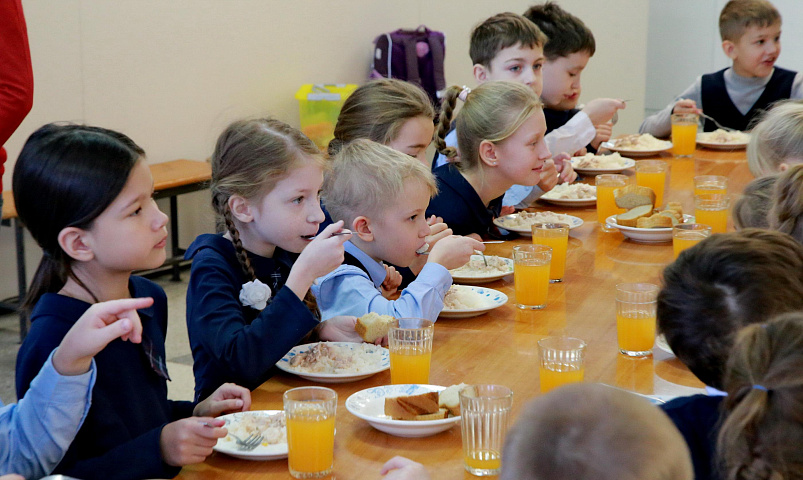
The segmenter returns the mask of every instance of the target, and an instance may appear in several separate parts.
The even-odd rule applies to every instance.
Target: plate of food
[[[672,142],[668,141],[660,140],[649,134],[633,134],[624,136],[610,141],[603,144],[603,146],[622,155],[632,157],[639,157],[650,156],[670,150],[672,147]]]
[[[674,356],[674,353],[663,334],[659,334],[656,338],[655,345],[656,347],[665,352]]]
[[[568,224],[571,230],[580,226],[584,223],[582,219],[571,215],[554,213],[550,211],[535,212],[522,211],[494,219],[494,224],[501,228],[527,236],[532,236],[531,226],[536,223],[561,223]]]
[[[606,223],[610,226],[618,229],[626,237],[636,242],[645,243],[664,243],[672,241],[672,235],[673,227],[643,228],[624,226],[617,223],[616,215],[612,215],[606,219]],[[690,215],[682,215],[683,223],[693,223],[694,217]]]
[[[225,427],[228,431],[228,435],[218,440],[213,449],[218,452],[224,453],[233,457],[248,460],[272,460],[286,458],[288,454],[288,448],[286,434],[286,425],[284,412],[279,410],[265,410],[261,411],[251,411],[234,413],[218,417],[226,422]],[[263,442],[252,450],[245,450],[239,449],[235,436],[241,439],[247,439],[252,434],[263,435]]]
[[[583,175],[591,175],[619,173],[626,169],[635,167],[635,161],[629,158],[623,157],[617,152],[608,155],[596,155],[590,152],[584,156],[574,157],[571,160],[574,170]]]
[[[569,183],[557,184],[552,190],[543,194],[539,199],[553,204],[570,207],[583,207],[596,205],[596,187],[591,185],[580,183],[569,184]]]
[[[444,307],[438,316],[444,318],[466,318],[478,316],[507,303],[508,297],[503,293],[489,288],[461,285],[452,285],[450,289],[446,294],[444,298]]]
[[[460,422],[459,390],[465,385],[454,385],[447,388],[442,386],[414,384],[399,384],[369,388],[355,393],[347,398],[345,405],[350,413],[366,421],[377,430],[399,437],[427,437],[448,430]]]
[[[460,283],[477,284],[481,284],[490,282],[501,279],[505,276],[513,274],[513,260],[508,258],[490,255],[472,255],[470,261],[466,264],[459,268],[450,270],[454,282]]]
[[[355,381],[369,377],[379,372],[389,369],[390,365],[388,350],[380,346],[364,343],[338,342],[319,342],[293,347],[276,365],[280,370],[297,375],[308,380],[324,383],[343,383]]]
[[[750,134],[740,131],[727,131],[723,129],[718,129],[712,132],[702,132],[697,134],[697,144],[706,148],[718,150],[728,150],[745,149],[750,139]]]

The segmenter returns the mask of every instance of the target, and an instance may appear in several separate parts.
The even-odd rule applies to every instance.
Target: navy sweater
[[[92,394],[92,403],[86,419],[65,456],[54,472],[86,480],[105,479],[170,478],[178,474],[180,468],[167,465],[162,461],[159,441],[163,425],[192,415],[193,403],[168,401],[166,380],[157,374],[151,366],[142,344],[135,344],[116,339],[96,356],[97,377]],[[53,293],[43,295],[33,310],[30,331],[18,352],[16,372],[17,397],[22,398],[49,355],[59,344],[68,331],[91,305],[83,301]],[[138,277],[131,277],[129,286],[132,297],[154,297],[154,305],[138,311],[143,327],[143,339],[147,338],[153,346],[154,355],[163,361],[165,357],[164,341],[167,325],[167,305],[164,291],[151,281]]]
[[[187,326],[194,362],[196,400],[205,398],[223,383],[232,382],[253,390],[273,375],[275,364],[314,329],[319,322],[300,299],[288,288],[282,288],[288,276],[295,256],[276,247],[274,258],[265,258],[249,252],[249,257],[258,279],[272,288],[272,299],[263,311],[241,305],[239,295],[242,285],[251,279],[246,277],[239,264],[233,244],[219,235],[205,234],[199,236],[186,251],[186,258],[193,260],[187,298]]]
[[[716,439],[718,434],[721,404],[725,397],[721,396],[709,396],[700,394],[684,397],[679,397],[668,402],[661,407],[674,423],[686,441],[691,454],[696,480],[719,479],[714,464]]]

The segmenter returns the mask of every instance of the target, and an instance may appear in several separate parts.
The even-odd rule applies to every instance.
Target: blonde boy
[[[639,131],[657,136],[668,136],[671,131],[671,113],[704,113],[714,118],[722,125],[738,130],[750,129],[754,119],[776,101],[789,98],[803,98],[803,76],[799,73],[775,67],[775,63],[781,52],[781,16],[777,9],[767,0],[730,0],[720,14],[719,25],[723,51],[732,61],[732,66],[711,74],[702,75],[673,102],[661,111],[645,119]],[[713,131],[718,127],[707,119],[704,126],[705,131]]]
[[[484,250],[484,244],[467,237],[448,236],[429,247],[425,240],[431,231],[424,215],[430,199],[436,192],[436,182],[429,169],[414,158],[372,141],[361,139],[349,143],[334,159],[323,186],[323,200],[334,221],[343,220],[353,233],[352,239],[345,243],[345,262],[331,273],[318,279],[312,288],[324,319],[339,315],[361,316],[371,311],[396,317],[418,317],[435,321],[443,306],[443,299],[452,282],[448,269],[456,268],[468,262],[474,250]],[[398,284],[383,288],[387,273],[382,261],[405,268],[423,254],[428,254],[427,262],[415,280],[404,289],[398,299],[393,301],[387,299]]]
[[[530,402],[507,436],[503,452],[501,480],[690,480],[694,477],[688,450],[682,437],[667,416],[646,400],[630,393],[599,384],[571,384],[555,390]]]

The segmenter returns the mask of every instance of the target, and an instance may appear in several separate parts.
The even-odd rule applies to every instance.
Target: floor
[[[167,365],[172,381],[168,383],[169,398],[175,400],[193,400],[194,380],[192,370],[192,359],[187,334],[185,318],[185,300],[189,271],[184,271],[180,282],[173,282],[169,274],[152,279],[164,288],[168,298],[168,331],[166,341]],[[0,315],[0,398],[6,404],[16,401],[14,382],[15,360],[19,345],[19,320],[16,314]]]

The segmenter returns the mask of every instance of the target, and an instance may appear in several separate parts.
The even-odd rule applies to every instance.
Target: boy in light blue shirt
[[[357,140],[345,147],[333,160],[333,168],[324,181],[323,200],[334,220],[343,220],[352,231],[353,238],[345,244],[345,259],[343,264],[331,273],[317,279],[312,288],[323,318],[344,315],[361,316],[371,311],[396,317],[418,317],[435,321],[443,307],[443,300],[452,283],[448,269],[458,268],[468,262],[474,250],[484,250],[483,244],[471,238],[451,235],[441,239],[431,246],[425,242],[430,230],[425,217],[426,208],[437,189],[435,180],[430,171],[416,159],[369,140]],[[382,262],[404,267],[420,256],[427,254],[427,262],[415,280],[404,289],[396,300],[388,300],[396,291],[400,280],[390,276]]]

